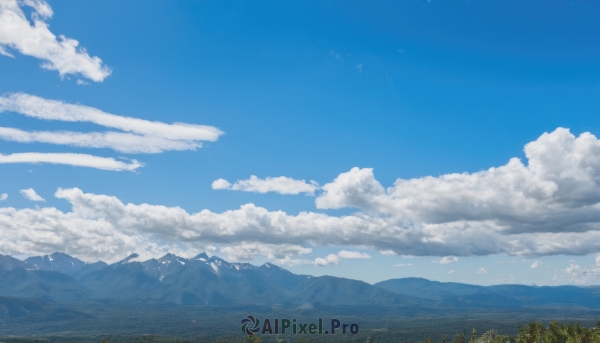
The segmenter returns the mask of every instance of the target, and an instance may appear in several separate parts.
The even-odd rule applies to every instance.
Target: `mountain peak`
[[[129,256],[122,260],[116,263],[117,264],[126,264],[131,262],[135,262],[134,260],[138,258],[139,258],[139,254],[135,253],[133,253],[129,255]]]
[[[202,252],[194,257],[193,260],[208,261],[209,259],[208,255],[204,252]]]
[[[69,255],[61,252],[55,252],[50,255],[38,256],[33,256],[26,259],[25,262],[36,270],[55,271],[65,273],[71,275],[84,266],[88,264],[87,263]]]
[[[157,260],[157,261],[162,263],[163,264],[167,264],[173,262],[177,262],[183,265],[188,261],[187,259],[180,257],[171,253],[167,253],[162,257]]]

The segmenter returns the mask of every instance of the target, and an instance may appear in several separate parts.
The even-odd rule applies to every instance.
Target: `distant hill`
[[[567,286],[555,287],[536,287],[520,285],[479,286],[457,283],[445,283],[418,278],[391,279],[371,285],[361,281],[329,276],[316,277],[295,274],[270,262],[258,267],[247,263],[231,263],[215,256],[210,257],[203,253],[189,259],[170,254],[143,262],[137,261],[138,255],[134,254],[123,260],[109,265],[103,262],[87,263],[63,253],[56,253],[49,255],[29,258],[24,262],[8,256],[0,255],[0,297],[36,297],[52,302],[76,301],[90,302],[142,302],[181,305],[226,306],[260,306],[268,308],[294,308],[303,309],[349,307],[401,309],[442,309],[455,310],[523,308],[530,307],[566,307],[595,308],[600,305],[600,288]]]
[[[505,308],[514,308],[530,306],[536,306],[581,307],[592,308],[600,306],[600,287],[552,286],[501,285],[489,286],[481,286],[449,282],[444,283],[420,278],[403,278],[387,280],[373,285],[397,294],[439,301],[445,307],[454,306]]]
[[[1,255],[0,253],[0,271],[9,271],[16,268],[21,268],[25,269],[30,267],[29,265],[24,262],[10,256],[6,255]]]

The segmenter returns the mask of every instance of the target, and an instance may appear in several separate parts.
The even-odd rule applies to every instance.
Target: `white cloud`
[[[282,194],[292,194],[296,195],[300,193],[304,193],[314,195],[315,191],[319,189],[319,185],[314,181],[307,182],[304,180],[297,180],[287,177],[268,177],[265,179],[261,179],[254,175],[252,175],[248,180],[237,180],[234,184],[230,184],[227,180],[222,179],[215,180],[212,184],[212,189],[226,189],[240,191],[260,193],[274,192]]]
[[[1,194],[0,195],[0,201],[4,201],[8,199],[8,195],[7,193],[3,193]]]
[[[15,112],[30,117],[46,120],[56,120],[70,122],[88,122],[107,127],[146,136],[171,140],[194,141],[215,141],[224,133],[216,127],[181,123],[166,124],[166,123],[116,115],[104,112],[98,109],[81,105],[70,104],[54,100],[50,100],[22,93],[15,93],[0,97],[0,112]]]
[[[278,259],[274,260],[274,263],[291,267],[301,265],[305,265],[314,264],[314,261],[310,260],[302,259],[294,259],[288,256],[286,256],[286,257],[282,259]]]
[[[435,262],[439,262],[439,264],[449,264],[458,262],[458,258],[454,256],[445,256],[439,261],[433,261]]]
[[[396,267],[408,267],[414,265],[410,263],[408,264],[400,263],[393,266]]]
[[[37,202],[45,202],[46,200],[39,195],[38,195],[34,189],[30,188],[28,189],[24,189],[20,190],[20,192],[26,199]]]
[[[477,274],[487,274],[487,270],[486,272],[485,268],[481,267],[477,272]]]
[[[369,211],[375,210],[379,207],[377,198],[383,196],[387,198],[385,191],[381,184],[374,179],[373,173],[373,169],[369,168],[360,169],[356,167],[349,172],[340,174],[333,182],[322,186],[323,194],[316,198],[316,207],[322,209],[337,209],[347,207],[357,207]]]
[[[397,253],[392,250],[384,250],[379,252],[381,253],[380,254],[384,255],[385,256],[397,256]]]
[[[342,259],[368,259],[372,257],[369,254],[357,252],[358,251],[350,251],[342,250],[335,254],[330,254],[324,258],[316,258],[314,262],[316,266],[338,266]]]
[[[211,244],[226,247],[248,244],[308,246],[352,246],[382,251],[393,250],[402,255],[428,256],[438,254],[473,252],[484,252],[513,254],[523,252],[554,251],[559,254],[569,251],[584,251],[591,252],[600,250],[600,234],[597,230],[580,233],[541,233],[504,235],[461,227],[443,228],[448,241],[430,239],[440,231],[440,226],[416,225],[389,217],[372,217],[361,214],[335,217],[320,213],[307,212],[291,215],[281,211],[270,211],[252,204],[243,205],[239,209],[216,213],[206,210],[191,214],[178,207],[142,204],[124,204],[116,197],[84,193],[78,189],[59,189],[54,195],[69,202],[73,209],[69,212],[63,212],[55,208],[27,209],[0,208],[0,253],[44,254],[59,250],[84,258],[92,259],[96,257],[108,260],[123,256],[132,251],[143,251],[160,253],[188,249],[193,251]],[[476,235],[483,239],[472,239]]]
[[[340,250],[337,255],[341,258],[346,259],[368,259],[372,257],[368,254],[355,251],[352,251]]]
[[[97,109],[80,105],[67,104],[59,101],[49,100],[21,93],[16,93],[0,97],[0,112],[14,112],[38,119],[74,122],[89,122],[108,127],[122,130],[128,132],[92,132],[84,133],[65,131],[49,132],[45,131],[29,132],[13,128],[0,127],[0,139],[25,143],[46,143],[89,148],[108,148],[125,153],[159,153],[172,150],[195,150],[203,146],[200,141],[215,141],[223,132],[215,127],[180,123],[169,124],[110,114]],[[110,170],[134,170],[142,165],[134,160],[129,164],[112,159],[89,155],[48,153],[25,153],[0,156],[0,163],[34,163],[41,162],[66,164]]]
[[[341,261],[340,257],[337,256],[339,255],[333,254],[329,254],[327,257],[323,258],[316,258],[314,262],[316,266],[338,266]]]
[[[73,166],[94,168],[98,169],[116,171],[133,171],[144,165],[135,160],[131,160],[129,164],[124,162],[118,161],[112,158],[107,158],[84,154],[66,153],[16,153],[6,155],[0,154],[0,164],[27,163],[43,163],[69,165]]]
[[[451,270],[446,274],[451,274],[455,273],[455,270]]]
[[[398,179],[392,187],[385,189],[374,177],[372,168],[354,168],[349,172],[340,174],[334,181],[323,186],[324,191],[316,200],[317,208],[332,209],[348,207],[360,208],[368,213],[381,213],[421,225],[436,227],[434,237],[425,237],[429,242],[434,241],[448,245],[460,228],[469,232],[471,242],[477,239],[486,239],[497,235],[538,234],[547,238],[569,235],[571,239],[588,231],[600,230],[600,141],[590,133],[583,133],[577,138],[566,129],[558,128],[553,132],[544,134],[524,147],[528,165],[514,157],[506,165],[474,173],[449,174],[438,177],[426,177],[411,179]],[[545,242],[545,246],[531,242],[520,254],[552,254],[562,249],[567,253],[590,253],[585,248],[586,242],[574,244],[554,240]],[[473,255],[486,254],[496,249],[496,243],[483,241],[468,249]]]
[[[110,68],[103,64],[101,59],[95,56],[91,57],[84,48],[79,47],[79,42],[61,35],[57,38],[50,30],[46,20],[52,18],[53,12],[49,5],[44,0],[0,0],[0,54],[14,58],[8,49],[16,50],[22,54],[44,60],[42,67],[49,70],[57,70],[61,76],[69,74],[78,74],[93,81],[100,82],[111,74]],[[20,6],[29,6],[32,10],[31,23]]]
[[[583,134],[576,138],[566,130],[559,129],[527,145],[525,149],[528,160],[527,166],[514,159],[504,166],[472,174],[456,174],[397,181],[393,187],[385,189],[373,178],[372,170],[356,168],[339,176],[335,181],[324,186],[325,192],[317,200],[317,206],[357,207],[366,209],[349,215],[335,216],[313,212],[302,212],[292,215],[247,204],[238,209],[217,213],[206,210],[191,214],[180,208],[143,204],[124,204],[114,197],[84,193],[78,189],[58,190],[56,196],[71,203],[73,211],[65,212],[52,208],[18,210],[0,207],[0,251],[7,253],[36,254],[60,250],[85,256],[109,252],[114,255],[131,251],[164,251],[168,247],[191,249],[212,244],[226,248],[253,244],[266,246],[287,245],[306,248],[310,246],[339,246],[416,256],[446,256],[437,262],[450,261],[461,256],[500,254],[527,256],[569,254],[577,255],[597,253],[600,249],[600,142],[591,134]],[[245,249],[256,253],[243,253],[240,258],[269,254],[268,249]],[[590,279],[600,267],[581,267],[582,273]],[[282,258],[292,260],[292,252]],[[95,249],[91,243],[104,245]]]
[[[311,253],[312,249],[303,247],[298,245],[288,244],[273,244],[251,243],[244,243],[230,246],[222,246],[219,250],[227,255],[231,261],[250,261],[262,256],[266,256],[268,259],[278,261],[284,261],[284,264],[290,264],[290,257],[300,255]]]
[[[540,261],[536,261],[531,264],[531,268],[534,269],[542,266],[543,264],[544,263]]]
[[[213,180],[212,186],[211,184],[212,189],[217,190],[228,189],[231,187],[231,183],[230,183],[226,180],[222,178],[220,178],[214,181]]]
[[[569,267],[564,270],[564,274],[569,278],[571,282],[578,284],[597,284],[600,278],[600,265],[596,264],[597,265],[585,266],[581,267],[577,264],[571,263]]]
[[[570,266],[565,269],[565,272],[573,276],[579,276],[581,272],[581,269],[579,265],[575,264],[571,264]]]
[[[201,147],[201,143],[190,141],[163,139],[159,137],[135,135],[130,133],[112,132],[106,132],[100,133],[96,132],[84,133],[64,131],[50,132],[45,131],[29,132],[12,128],[0,127],[0,139],[24,143],[45,143],[61,145],[65,145],[88,148],[108,148],[125,153],[161,153],[165,151],[176,150],[180,151],[185,150],[194,150]]]
[[[362,73],[363,65],[361,62],[360,64],[356,65],[356,67],[359,73]]]

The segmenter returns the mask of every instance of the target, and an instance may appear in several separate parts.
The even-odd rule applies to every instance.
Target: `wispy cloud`
[[[212,188],[216,190],[224,189],[248,192],[263,193],[274,192],[282,194],[292,194],[296,195],[300,193],[304,193],[312,195],[319,189],[319,185],[314,181],[307,182],[304,180],[297,180],[287,177],[282,176],[278,177],[268,177],[262,180],[253,174],[249,179],[243,180],[239,180],[232,184],[223,178],[214,181],[212,184]]]
[[[61,77],[67,74],[78,74],[93,81],[101,82],[112,73],[109,67],[103,64],[99,57],[91,57],[84,48],[79,47],[79,41],[61,35],[58,37],[50,31],[46,21],[52,17],[53,12],[48,3],[42,0],[1,0],[0,5],[0,54],[10,57],[15,57],[9,50],[14,50],[24,55],[35,57],[43,61],[42,67],[45,69],[58,71]],[[31,18],[27,18],[23,10],[22,6],[29,6],[32,10]]]
[[[112,158],[100,157],[92,155],[71,153],[16,153],[6,155],[0,154],[0,164],[29,163],[43,163],[69,165],[73,166],[94,168],[98,169],[116,171],[133,171],[144,165],[136,160],[133,160],[129,163],[118,161]]]
[[[369,259],[372,257],[368,254],[355,251],[352,251],[340,250],[337,255],[341,258],[348,259]]]
[[[203,146],[199,142],[180,140],[172,140],[158,137],[137,135],[129,133],[115,132],[95,132],[85,133],[65,131],[38,131],[30,132],[12,128],[0,127],[0,139],[24,143],[42,143],[89,148],[108,148],[119,152],[135,154],[144,153],[161,153],[167,151],[173,151],[194,150]]]
[[[92,107],[66,103],[59,101],[46,99],[31,95],[20,93],[15,93],[0,97],[0,112],[15,112],[30,117],[46,120],[56,120],[70,122],[88,122],[107,127],[137,134],[173,140],[202,141],[215,141],[224,133],[216,127],[181,123],[175,123],[171,124],[111,114]]]
[[[30,189],[24,189],[20,190],[20,192],[26,199],[37,202],[45,202],[46,200],[36,193],[36,191],[32,188],[28,188]]]
[[[81,105],[69,104],[60,101],[50,100],[22,93],[14,93],[0,97],[0,112],[12,112],[39,119],[72,122],[89,122],[125,132],[83,132],[61,131],[26,131],[15,128],[0,127],[0,139],[24,143],[43,143],[88,148],[108,148],[119,152],[135,154],[146,153],[161,153],[167,151],[195,150],[202,147],[201,141],[215,141],[224,133],[216,127],[181,123],[166,124],[166,123],[116,115],[104,112],[98,109]],[[110,158],[79,154],[39,153],[21,153],[0,156],[0,163],[47,163],[66,164],[110,170],[135,170],[143,165],[134,160],[129,164]]]

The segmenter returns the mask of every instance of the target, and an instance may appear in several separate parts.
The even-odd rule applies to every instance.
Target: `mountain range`
[[[39,300],[54,303],[78,301],[121,301],[186,305],[229,306],[265,306],[271,308],[289,308],[308,309],[324,307],[382,307],[402,309],[420,308],[425,309],[493,309],[547,307],[596,308],[600,306],[600,287],[582,287],[570,286],[542,287],[519,285],[482,286],[448,282],[440,282],[417,278],[405,278],[383,281],[373,285],[360,281],[329,276],[316,277],[296,274],[270,263],[257,266],[246,263],[230,263],[216,256],[210,257],[203,253],[189,259],[170,254],[143,262],[137,261],[138,255],[134,254],[117,263],[107,264],[103,262],[87,263],[63,253],[56,252],[50,255],[31,257],[24,261],[0,254],[0,303],[15,304],[18,298],[24,301],[24,308],[39,306]]]

